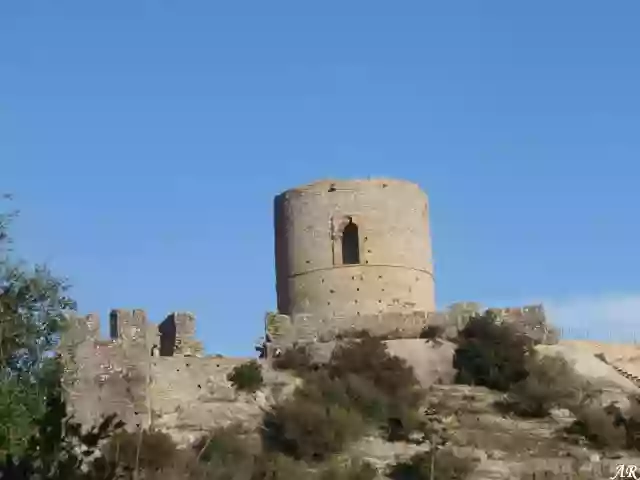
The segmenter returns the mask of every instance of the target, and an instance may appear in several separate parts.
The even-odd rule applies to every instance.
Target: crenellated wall
[[[233,368],[251,359],[202,355],[202,346],[194,339],[195,317],[187,313],[173,313],[158,325],[148,322],[143,310],[113,310],[109,316],[111,340],[100,339],[100,325],[98,315],[78,316],[71,318],[71,329],[63,336],[60,349],[66,369],[64,383],[70,412],[84,425],[95,425],[105,416],[114,413],[131,429],[157,427],[172,434],[177,440],[187,442],[213,427],[239,420],[249,424],[260,419],[263,408],[272,400],[270,392],[284,389],[293,383],[286,373],[265,372],[266,388],[258,395],[248,395],[237,392],[226,378]]]

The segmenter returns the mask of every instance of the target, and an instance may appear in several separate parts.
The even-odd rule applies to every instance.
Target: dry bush
[[[268,453],[258,457],[253,473],[249,480],[306,480],[313,477],[307,465],[303,462],[297,461],[280,453]]]
[[[239,390],[253,393],[260,389],[264,383],[261,366],[256,360],[252,360],[243,364],[236,366],[228,376],[228,380]]]
[[[259,443],[254,443],[242,430],[241,425],[233,425],[228,427],[215,430],[211,435],[200,440],[194,447],[194,452],[197,452],[198,466],[198,474],[193,476],[193,480],[287,480],[299,478],[309,478],[309,467],[303,462],[297,461],[278,452],[264,452]]]
[[[305,345],[296,345],[286,350],[279,356],[275,358],[272,363],[273,367],[278,370],[290,370],[298,374],[303,374],[314,369],[314,363],[308,347]]]
[[[509,392],[503,406],[512,412],[525,417],[543,417],[549,415],[551,408],[565,408],[573,411],[594,395],[595,391],[589,382],[581,378],[564,358],[559,356],[546,356],[530,355],[527,359],[526,367],[529,374],[526,379],[514,385]]]
[[[323,460],[331,454],[340,452],[346,444],[360,437],[364,431],[365,427],[363,419],[359,412],[344,407],[338,404],[326,403],[298,394],[282,403],[273,407],[271,411],[265,414],[263,432],[265,445],[269,450],[281,452],[299,459],[318,461]]]
[[[573,423],[566,431],[567,433],[581,436],[597,448],[608,449],[623,449],[626,445],[626,432],[624,426],[619,422],[620,418],[618,409],[611,406],[605,408],[595,405],[587,405],[573,412],[577,419]]]
[[[407,461],[395,464],[389,471],[388,476],[394,480],[461,480],[467,478],[477,464],[469,458],[461,458],[456,456],[449,450],[441,450],[436,453],[434,458],[431,452],[425,452],[416,454]]]
[[[243,434],[240,426],[236,425],[216,429],[207,436],[196,442],[193,446],[193,453],[198,462],[200,474],[208,480],[251,480],[260,452],[260,448],[252,448],[251,444]]]
[[[137,478],[143,478],[147,480],[164,480],[188,477],[189,465],[195,459],[187,452],[179,450],[169,435],[165,433],[156,431],[143,431],[139,432],[121,432],[114,435],[103,448],[104,456],[95,461],[90,478],[127,480]]]
[[[328,371],[332,377],[345,378],[351,375],[355,375],[367,380],[382,393],[406,405],[416,406],[423,396],[423,392],[420,388],[412,367],[407,364],[404,360],[389,354],[384,343],[379,338],[367,337],[359,340],[340,345],[336,348],[328,365]]]
[[[603,408],[593,403],[581,406],[573,411],[577,419],[564,432],[572,436],[577,435],[585,439],[597,448],[621,450],[626,449],[640,451],[640,397],[631,394],[629,410],[623,412],[618,405],[613,403]]]
[[[498,324],[496,314],[488,310],[484,314],[472,316],[464,328],[458,333],[458,345],[454,357],[454,367],[458,370],[456,378],[457,383],[473,385],[481,385],[499,391],[506,392],[515,384],[524,380],[528,376],[527,365],[527,358],[533,347],[532,340],[508,324]]]
[[[367,337],[359,340],[346,343],[337,347],[327,367],[330,377],[339,379],[343,382],[352,405],[366,418],[375,423],[386,428],[389,440],[403,440],[418,427],[417,407],[424,397],[424,392],[421,388],[412,368],[402,359],[389,355],[385,344],[379,338]]]
[[[378,476],[378,470],[372,465],[365,461],[360,461],[352,459],[345,463],[337,463],[331,464],[321,471],[318,476],[318,480],[375,480]]]
[[[303,372],[304,384],[296,390],[294,397],[277,406],[265,417],[264,428],[265,443],[270,449],[280,451],[300,459],[317,461],[339,451],[349,442],[355,440],[365,432],[365,421],[377,427],[386,427],[389,435],[398,439],[406,437],[410,431],[419,425],[417,407],[423,395],[412,369],[403,360],[389,355],[383,342],[379,338],[365,337],[338,345],[328,363]],[[302,362],[291,362],[295,365],[308,365],[301,354]]]

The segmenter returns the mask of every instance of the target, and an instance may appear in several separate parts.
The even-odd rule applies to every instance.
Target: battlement
[[[222,396],[228,401],[235,393],[226,376],[235,366],[248,360],[247,358],[233,358],[204,355],[202,345],[195,337],[195,316],[187,312],[173,312],[158,324],[149,321],[145,312],[139,309],[127,310],[114,308],[109,315],[109,338],[103,338],[100,333],[100,319],[98,314],[74,315],[69,318],[70,327],[61,338],[60,351],[65,368],[64,384],[70,411],[83,425],[94,425],[104,416],[115,413],[131,428],[148,427],[159,422],[170,430],[175,409],[180,408],[194,397],[185,397],[185,392],[199,391],[206,386],[214,404]],[[192,406],[191,415],[202,415],[203,419],[194,422],[193,429],[202,428],[219,419],[208,419],[204,413],[213,406],[204,399]]]
[[[300,342],[327,342],[356,331],[365,330],[376,336],[399,338],[417,338],[426,327],[435,325],[443,329],[445,337],[454,338],[471,316],[486,310],[477,302],[459,302],[451,305],[443,311],[430,312],[418,311],[407,312],[399,311],[388,311],[370,315],[322,317],[311,314],[299,314],[291,316],[269,313],[265,319],[265,336],[267,342],[281,349]],[[558,339],[557,332],[548,324],[543,305],[531,305],[522,307],[492,308],[487,309],[496,314],[499,321],[513,323],[517,328],[541,343],[556,343]]]
[[[98,314],[90,314],[85,316],[74,315],[69,318],[70,327],[63,337],[63,343],[68,346],[69,342],[76,344],[87,342],[114,342],[126,349],[131,349],[143,347],[148,348],[151,356],[201,355],[203,350],[201,343],[195,339],[195,316],[188,312],[172,312],[159,324],[149,322],[145,311],[141,309],[113,309],[109,314],[109,339],[102,339],[100,331],[100,318]]]

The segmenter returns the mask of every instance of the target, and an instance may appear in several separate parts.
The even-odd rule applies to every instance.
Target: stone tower
[[[321,320],[342,317],[368,316],[386,312],[435,311],[434,285],[427,195],[416,185],[406,181],[386,179],[363,180],[326,180],[285,191],[276,197],[274,203],[275,247],[278,312],[287,315],[310,314]]]

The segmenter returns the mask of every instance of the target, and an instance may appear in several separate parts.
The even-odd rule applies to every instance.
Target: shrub
[[[308,478],[310,473],[307,465],[277,452],[263,452],[259,443],[253,443],[251,438],[244,434],[240,425],[234,425],[217,429],[194,445],[194,451],[197,455],[199,466],[197,474],[193,476],[194,480],[266,480],[286,480],[297,478]]]
[[[444,333],[444,328],[439,325],[429,325],[422,330],[420,334],[420,338],[428,340],[434,340],[443,337]]]
[[[505,392],[513,385],[526,379],[527,375],[526,361],[532,349],[533,343],[528,337],[519,333],[508,324],[498,324],[495,313],[488,311],[481,315],[476,315],[471,318],[463,330],[459,333],[458,344],[454,357],[454,367],[458,370],[456,378],[457,383],[485,386],[492,389]]]
[[[305,345],[297,345],[286,350],[279,356],[273,359],[273,368],[280,370],[290,370],[300,374],[310,371],[314,368],[313,360],[307,346]]]
[[[587,405],[574,412],[576,419],[573,423],[566,431],[566,433],[580,435],[597,448],[609,448],[618,449],[625,448],[626,444],[626,434],[624,426],[620,422],[620,411],[615,407],[610,406],[606,408],[594,405]]]
[[[592,405],[586,406],[575,412],[576,421],[567,429],[567,433],[578,434],[585,438],[595,446],[601,448],[628,449],[640,451],[640,397],[632,395],[630,399],[630,409],[624,413],[617,405],[611,404],[604,408]]]
[[[340,378],[345,386],[347,397],[351,399],[351,404],[368,419],[385,426],[390,440],[403,440],[419,425],[416,410],[424,395],[412,368],[402,359],[389,355],[385,344],[378,338],[368,337],[341,345],[336,348],[328,365],[328,373],[333,378]]]
[[[169,435],[162,432],[145,430],[140,432],[120,432],[115,434],[103,448],[104,456],[98,459],[93,465],[93,478],[107,478],[130,479],[136,478],[137,473],[143,472],[146,479],[184,478],[184,473],[191,458],[187,453],[179,450]]]
[[[389,471],[388,476],[394,480],[460,480],[465,479],[472,471],[475,465],[474,461],[468,458],[462,458],[455,456],[450,450],[441,450],[436,452],[434,457],[432,452],[424,452],[416,454],[407,461],[395,464]]]
[[[560,356],[531,356],[527,359],[527,367],[528,375],[526,379],[514,385],[510,391],[504,404],[510,411],[522,416],[535,417],[542,417],[547,416],[552,408],[565,408],[573,410],[594,392],[590,384],[579,377],[568,362]]]
[[[228,380],[233,383],[236,389],[252,393],[260,389],[264,382],[260,364],[254,360],[250,361],[234,367],[233,371],[228,375]]]
[[[227,427],[215,429],[208,436],[201,439],[193,445],[193,452],[200,465],[201,470],[208,480],[240,479],[250,479],[255,467],[256,459],[260,449],[252,449],[250,444],[242,434],[239,425],[232,425]]]
[[[308,467],[305,463],[297,461],[280,453],[270,453],[264,454],[257,458],[257,464],[249,480],[289,480],[313,478]],[[239,477],[228,477],[235,480]]]
[[[365,336],[357,340],[352,340],[337,346],[327,364],[310,368],[307,355],[302,348],[291,351],[290,356],[285,356],[282,364],[303,371],[304,384],[297,389],[293,398],[277,406],[266,416],[264,426],[265,443],[274,449],[305,460],[320,460],[332,453],[339,452],[347,443],[356,439],[364,432],[366,419],[378,427],[386,426],[390,437],[403,438],[420,423],[416,408],[423,395],[412,369],[403,360],[389,355],[383,342],[378,338]]]
[[[345,378],[351,375],[356,375],[367,380],[381,392],[397,401],[414,406],[418,404],[423,394],[420,388],[412,367],[408,365],[404,360],[388,354],[386,346],[379,338],[366,337],[359,340],[340,345],[335,349],[328,365],[329,372],[332,377]]]
[[[356,460],[351,460],[344,464],[332,464],[320,472],[318,480],[374,480],[379,478],[377,469],[372,465],[370,463]]]
[[[346,408],[338,404],[324,403],[298,394],[291,399],[273,407],[271,411],[265,414],[263,432],[265,445],[269,450],[281,452],[299,459],[318,461],[325,459],[328,455],[339,452],[349,442],[358,438],[364,432],[364,423],[362,417],[357,411]]]

